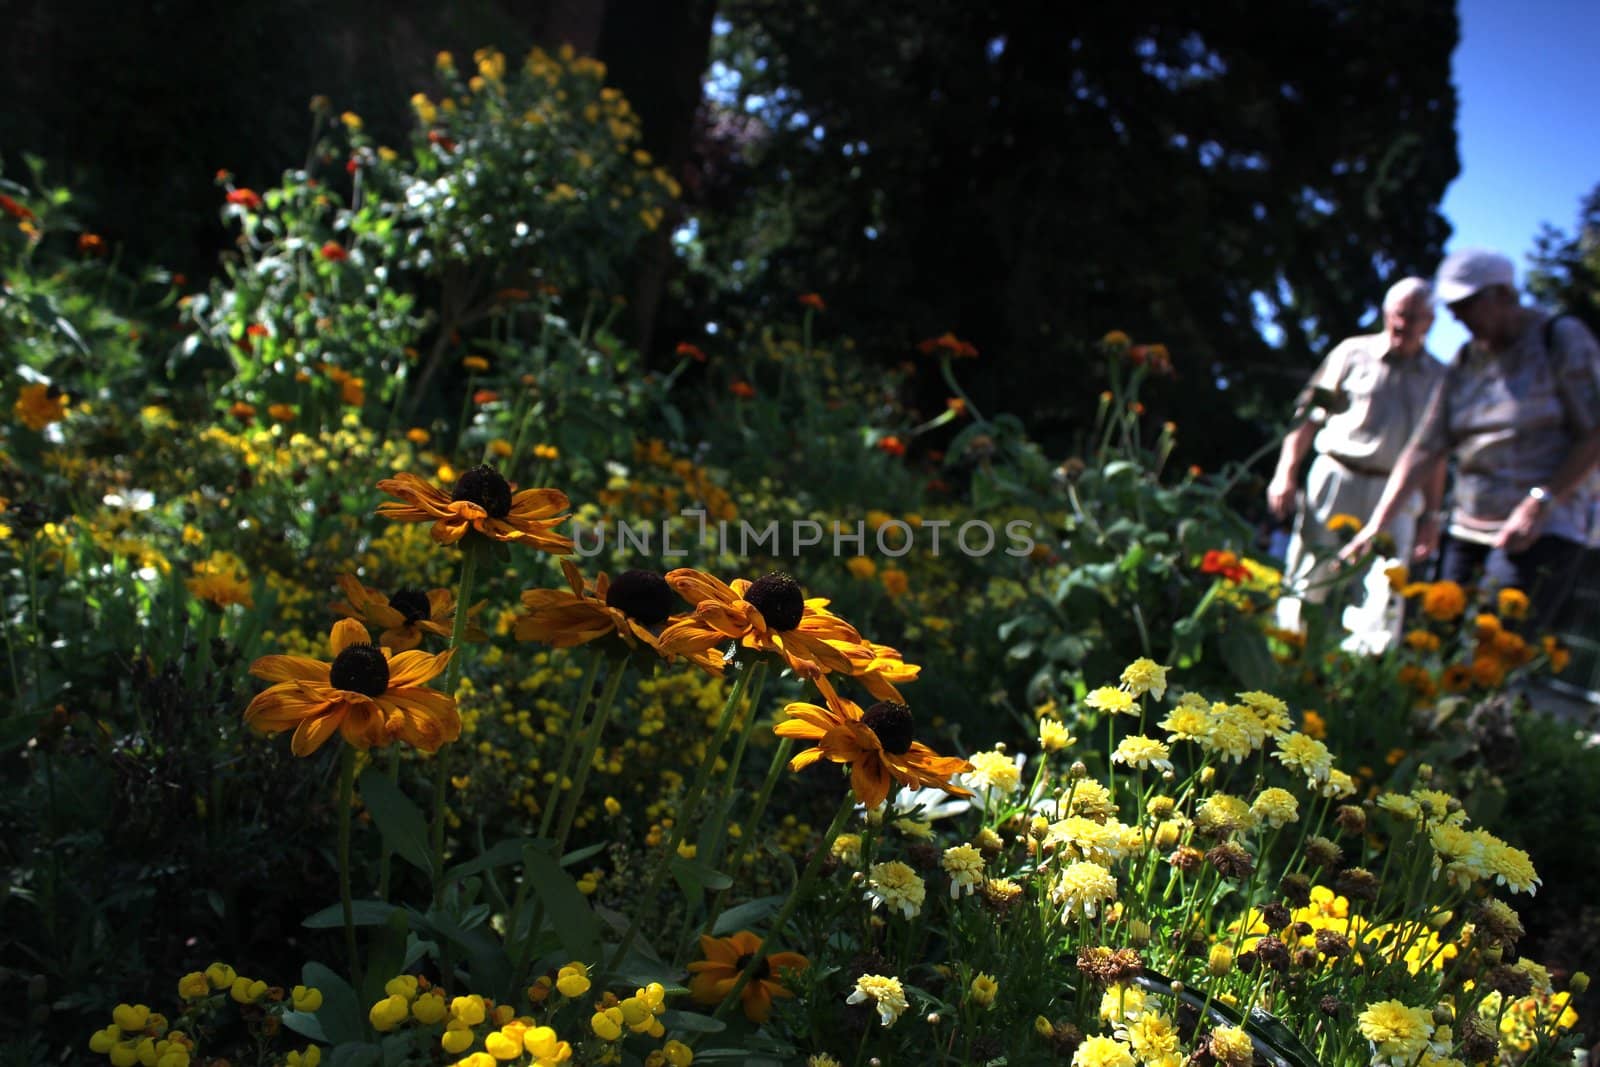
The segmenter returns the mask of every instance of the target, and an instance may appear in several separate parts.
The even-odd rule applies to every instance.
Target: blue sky
[[[1446,251],[1462,247],[1489,247],[1505,253],[1516,263],[1520,285],[1536,235],[1545,221],[1569,233],[1575,227],[1580,199],[1600,182],[1600,0],[1460,0],[1461,40],[1453,60],[1453,75],[1459,96],[1458,131],[1462,172],[1446,193],[1442,211],[1455,228]],[[1428,345],[1438,357],[1449,359],[1467,334],[1442,307]]]

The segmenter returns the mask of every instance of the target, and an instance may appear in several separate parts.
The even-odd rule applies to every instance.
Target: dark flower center
[[[795,628],[800,624],[804,611],[804,595],[798,582],[786,573],[774,572],[757,579],[746,591],[743,599],[757,608],[770,629],[779,632],[785,632]]]
[[[907,705],[891,702],[877,702],[863,712],[863,721],[878,737],[885,751],[895,755],[904,755],[911,746],[914,734],[914,716]]]
[[[388,662],[379,648],[370,644],[356,644],[345,649],[333,661],[330,671],[330,683],[333,688],[374,697],[380,696],[387,690],[390,678]]]
[[[509,483],[491,465],[478,465],[464,472],[457,481],[452,493],[452,502],[464,501],[476,504],[484,509],[490,517],[498,519],[505,517],[511,509],[512,495]]]
[[[751,981],[759,981],[769,979],[772,975],[769,958],[763,958],[751,976]],[[738,958],[735,964],[735,973],[742,973],[753,957],[754,953],[745,953]]]
[[[629,570],[620,574],[610,583],[605,600],[607,606],[620,611],[632,619],[646,626],[653,626],[666,621],[677,601],[676,595],[663,576],[656,572],[643,570]]]
[[[429,618],[431,614],[431,606],[426,594],[418,590],[406,588],[396,592],[389,600],[389,605],[404,616],[406,624],[410,625]]]

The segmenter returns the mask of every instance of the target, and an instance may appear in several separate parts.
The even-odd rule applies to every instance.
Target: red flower
[[[259,337],[270,336],[270,330],[263,324],[256,323],[248,326],[241,337],[236,341],[236,345],[245,353],[251,353],[253,349],[253,339]]]
[[[975,346],[958,338],[950,331],[938,337],[925,339],[917,344],[918,351],[924,355],[937,355],[950,358],[976,358],[979,353]]]
[[[496,391],[488,389],[479,389],[473,395],[473,400],[474,404],[481,406],[489,404],[499,400],[499,395]]]
[[[354,175],[360,168],[361,164],[358,156],[351,156],[346,163],[346,169],[348,174]]]
[[[438,131],[431,131],[427,134],[429,142],[439,147],[448,152],[455,150],[456,144],[451,138]]]
[[[335,241],[328,241],[321,247],[320,254],[326,260],[340,262],[347,260],[349,255],[348,251]]]
[[[247,402],[237,401],[231,405],[230,412],[233,416],[239,419],[248,421],[254,418],[256,414],[256,409]]]
[[[906,447],[899,437],[894,435],[888,435],[878,440],[875,447],[888,455],[897,457],[905,455]]]
[[[688,358],[703,363],[707,361],[707,355],[697,346],[688,342],[680,342],[676,347],[675,354],[681,358]]]
[[[4,194],[0,194],[0,210],[20,221],[31,221],[36,217],[31,210]]]
[[[80,252],[87,255],[104,255],[105,247],[103,238],[97,234],[91,233],[82,233],[78,239],[78,247]]]
[[[742,379],[732,383],[728,389],[734,396],[747,399],[752,398],[756,395],[756,389],[748,382]]]
[[[1206,552],[1203,557],[1200,570],[1204,573],[1217,575],[1228,581],[1237,583],[1249,579],[1249,571],[1239,564],[1238,557],[1230,551],[1213,549]]]
[[[821,312],[826,310],[825,302],[819,293],[812,292],[799,295],[797,299],[799,303],[803,306],[816,311]]]
[[[249,210],[255,210],[260,208],[262,204],[261,197],[254,191],[247,187],[229,191],[226,195],[226,202],[231,205],[239,206]]]

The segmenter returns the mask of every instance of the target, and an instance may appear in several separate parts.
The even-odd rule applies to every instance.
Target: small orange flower
[[[321,247],[320,254],[324,260],[335,262],[342,262],[348,259],[349,253],[343,246],[336,242],[330,240]]]
[[[725,1000],[747,965],[760,949],[762,940],[750,931],[742,931],[723,939],[701,934],[700,943],[706,959],[689,963],[688,970],[694,974],[690,984],[691,995],[700,1005],[713,1006]],[[782,972],[798,972],[809,968],[809,960],[802,955],[791,952],[775,952],[765,957],[741,992],[741,1006],[748,1020],[758,1024],[765,1023],[770,1016],[773,999],[794,996],[780,981]]]
[[[103,255],[105,251],[105,242],[100,235],[93,233],[82,233],[78,238],[77,244],[80,252],[87,255]]]
[[[975,346],[959,338],[951,331],[937,337],[925,339],[917,344],[918,351],[924,355],[935,355],[945,358],[975,358],[980,354]]]
[[[296,417],[296,410],[292,405],[281,403],[276,403],[269,406],[268,411],[269,416],[276,421],[285,423],[293,421]]]
[[[381,503],[376,514],[403,522],[433,522],[432,537],[437,544],[457,544],[470,529],[497,541],[516,542],[559,555],[572,551],[573,541],[551,531],[568,517],[569,499],[558,490],[545,488],[514,491],[508,482],[491,466],[481,465],[463,472],[448,495],[415,475],[403,472],[378,482],[378,488],[401,501]]]
[[[707,360],[707,354],[697,346],[689,342],[681,342],[676,346],[675,353],[678,357],[691,359],[704,364]]]
[[[13,408],[14,413],[30,429],[37,432],[64,418],[68,404],[68,396],[57,386],[40,383],[31,383],[22,387]]]
[[[253,419],[256,414],[256,410],[254,406],[244,401],[235,401],[230,408],[230,413],[233,417],[247,421]]]
[[[742,379],[734,382],[730,385],[729,390],[731,394],[737,397],[748,399],[753,398],[756,394],[755,388],[747,381]]]
[[[499,392],[489,389],[481,389],[474,392],[473,397],[473,403],[478,406],[485,406],[497,402],[500,398]]]
[[[802,294],[797,297],[797,301],[803,306],[807,308],[818,312],[822,312],[826,310],[826,304],[820,294],[812,292]]]
[[[958,397],[949,397],[946,401],[947,409],[959,416],[966,414],[966,402],[964,398]]]
[[[247,188],[240,188],[227,192],[226,197],[226,202],[231,205],[242,207],[248,210],[256,210],[262,206],[262,199],[254,190]]]
[[[483,373],[489,370],[490,364],[487,358],[477,355],[469,355],[462,359],[461,364],[464,369],[472,373]]]
[[[1507,619],[1520,620],[1526,617],[1530,603],[1527,594],[1514,587],[1506,587],[1499,590],[1497,594],[1497,606],[1499,615]]]
[[[896,457],[904,456],[906,447],[899,437],[894,435],[888,435],[878,440],[876,447],[885,454]]]

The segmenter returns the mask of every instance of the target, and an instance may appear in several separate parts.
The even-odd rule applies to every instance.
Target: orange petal
[[[407,651],[396,654],[389,661],[389,680],[388,689],[392,695],[394,691],[419,687],[444,672],[453,654],[453,649],[436,654],[419,651]]]
[[[364,624],[353,619],[340,619],[334,623],[330,635],[330,651],[335,659],[350,646],[360,644],[372,644],[370,634]]]
[[[709,574],[690,568],[678,568],[666,574],[666,580],[689,604],[697,606],[708,600],[730,605],[738,599],[732,588]]]
[[[304,718],[296,729],[291,742],[291,750],[295,756],[303,757],[311,755],[338,732],[347,712],[345,704],[332,701],[327,713]]]
[[[250,673],[254,676],[270,682],[304,681],[324,685],[328,684],[330,664],[309,657],[286,655],[269,655],[258,658],[251,664]]]

